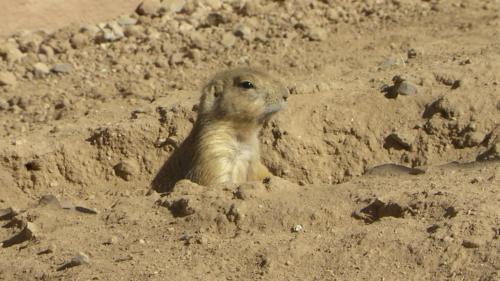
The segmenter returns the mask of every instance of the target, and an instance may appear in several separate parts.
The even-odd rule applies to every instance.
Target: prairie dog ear
[[[223,82],[224,81],[218,80],[212,80],[203,88],[200,103],[200,112],[203,113],[207,113],[211,111],[215,104],[215,102],[222,94],[224,89]]]

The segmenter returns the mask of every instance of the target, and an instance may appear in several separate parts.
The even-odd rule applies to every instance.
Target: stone
[[[113,32],[114,36],[114,40],[118,40],[124,37],[124,31],[123,29],[117,22],[113,21],[109,23],[108,22],[107,27]]]
[[[25,57],[25,56],[15,45],[6,43],[8,44],[6,44],[0,45],[0,56],[4,58],[5,61],[10,64],[14,63],[21,60],[21,59]]]
[[[38,204],[42,206],[51,206],[59,208],[62,206],[56,196],[55,196],[51,194],[48,195],[43,195],[39,200]]]
[[[139,15],[148,16],[156,15],[157,13],[162,7],[160,0],[145,0],[140,4],[136,10],[136,11]],[[171,2],[169,1],[164,1],[167,2]]]
[[[30,52],[33,53],[37,53],[39,49],[40,45],[43,41],[44,39],[41,35],[34,33],[29,33],[22,35],[17,41],[17,42],[19,46],[19,50],[26,53]]]
[[[74,35],[73,36],[70,40],[71,46],[75,49],[80,49],[88,45],[89,41],[89,37],[85,34],[83,33],[79,33]]]
[[[9,220],[11,219],[20,213],[20,209],[19,211],[18,209],[13,207],[8,207],[10,208],[0,209],[0,220]]]
[[[78,252],[71,260],[57,269],[57,271],[61,271],[72,267],[78,266],[85,265],[90,263],[90,257],[86,254],[82,252]]]
[[[102,244],[107,245],[112,245],[117,243],[118,241],[118,237],[114,236],[112,236]]]
[[[124,35],[128,37],[142,37],[144,34],[144,27],[140,25],[130,25],[126,27],[125,26]]]
[[[117,21],[117,22],[120,26],[124,27],[132,25],[136,25],[138,21],[136,18],[133,18],[129,16],[121,16]]]
[[[186,4],[186,0],[169,0],[167,1],[163,1],[160,6],[161,6],[159,12],[163,14],[168,13],[177,13],[181,11],[183,11],[182,10]]]
[[[233,46],[236,42],[236,38],[233,34],[229,33],[225,33],[222,38],[221,43],[225,48],[229,48]]]
[[[253,32],[250,26],[243,24],[237,24],[234,29],[234,35],[235,35],[249,41],[253,40],[254,36],[253,37]]]
[[[38,227],[34,224],[35,223],[27,222],[24,227],[22,231],[17,234],[6,240],[2,241],[2,247],[8,247],[28,241],[36,238],[39,236],[39,232]]]
[[[307,34],[307,37],[312,41],[323,41],[327,38],[327,34],[325,30],[323,28],[317,27],[312,27],[314,28],[310,28]]]
[[[116,165],[114,167],[115,175],[127,181],[131,180],[133,176],[137,175],[139,172],[139,165],[136,160],[131,159],[127,159],[129,160],[123,160]]]
[[[73,66],[71,64],[67,63],[57,63],[59,64],[55,64],[52,69],[52,72],[64,74],[66,74],[72,71],[73,70]]]
[[[462,246],[466,248],[476,248],[480,247],[480,245],[481,243],[477,241],[470,240],[464,239],[462,242]]]
[[[407,81],[401,81],[403,82],[399,83],[396,90],[397,90],[398,94],[407,96],[408,95],[415,95],[418,91],[416,86],[411,83]]]
[[[392,133],[386,138],[396,143],[405,149],[409,150],[412,146],[415,140],[415,136],[412,134],[408,132],[402,131],[400,131]]]
[[[76,206],[75,209],[77,211],[88,214],[97,214],[100,212],[95,208],[94,208],[78,205],[80,206]]]
[[[33,65],[33,73],[36,78],[42,78],[49,74],[50,73],[50,69],[46,64],[42,63],[37,63]]]
[[[3,86],[13,86],[13,87],[17,85],[17,80],[14,74],[4,71],[0,71],[0,87]]]
[[[296,226],[295,224],[292,228],[292,232],[299,233],[297,232],[302,232],[304,231],[304,227],[302,225],[298,224]]]

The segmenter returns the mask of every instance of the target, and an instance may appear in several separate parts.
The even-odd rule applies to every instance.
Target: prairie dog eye
[[[255,88],[255,87],[253,83],[249,81],[243,81],[241,82],[240,82],[238,86],[245,89],[251,89]]]

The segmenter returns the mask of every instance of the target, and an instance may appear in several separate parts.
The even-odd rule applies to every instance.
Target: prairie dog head
[[[239,69],[229,70],[216,74],[204,88],[201,96],[199,113],[213,119],[249,122],[255,121],[261,123],[269,119],[272,115],[280,110],[284,107],[289,94],[288,89],[278,80],[261,71],[249,68],[237,68]]]

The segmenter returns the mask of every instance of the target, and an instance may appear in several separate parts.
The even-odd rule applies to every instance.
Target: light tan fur
[[[271,175],[269,171],[261,162],[258,136],[263,124],[275,113],[282,109],[289,94],[288,90],[282,83],[261,71],[248,68],[240,68],[219,73],[204,87],[200,101],[198,115],[193,131],[194,150],[190,169],[187,174],[187,178],[202,185],[208,185],[220,183],[240,183],[248,181],[262,180]]]

